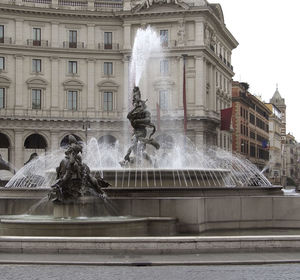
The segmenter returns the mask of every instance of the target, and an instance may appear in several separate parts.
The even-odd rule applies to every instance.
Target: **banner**
[[[229,131],[231,126],[232,111],[232,107],[228,108],[221,110],[221,130]]]

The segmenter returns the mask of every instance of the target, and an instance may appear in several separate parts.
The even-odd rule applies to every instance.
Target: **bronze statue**
[[[152,163],[151,157],[147,154],[146,149],[146,145],[149,144],[153,146],[157,149],[161,148],[160,147],[159,143],[155,141],[152,137],[156,131],[156,127],[151,121],[151,115],[147,108],[146,104],[147,100],[145,101],[141,100],[141,95],[139,87],[134,87],[133,91],[133,95],[132,104],[134,108],[129,112],[127,116],[134,130],[131,141],[132,141],[132,144],[128,150],[122,162],[120,162],[121,166],[125,166],[127,163],[131,163],[135,161],[139,151],[143,157],[151,163]],[[148,132],[147,128],[153,129],[148,138],[147,137]],[[135,155],[135,158],[129,158],[133,151]]]
[[[51,190],[48,196],[51,201],[58,203],[65,203],[71,201],[75,199],[88,193],[92,193],[96,194],[103,199],[107,198],[106,197],[105,192],[101,189],[108,187],[110,184],[103,180],[100,175],[94,177],[91,173],[89,168],[86,164],[82,162],[81,156],[82,150],[82,145],[76,140],[74,136],[70,135],[68,137],[69,145],[67,150],[65,153],[65,157],[60,163],[59,167],[56,168],[57,180],[55,184],[51,186]]]

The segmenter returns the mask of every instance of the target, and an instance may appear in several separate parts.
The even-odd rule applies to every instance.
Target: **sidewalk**
[[[0,253],[0,265],[6,264],[27,265],[31,264],[42,265],[72,265],[119,266],[147,266],[188,265],[238,265],[263,264],[296,263],[300,263],[300,252],[288,252],[254,253],[211,253],[189,254],[167,255],[137,255],[119,254],[113,255],[105,254],[103,255],[95,254],[22,254]]]

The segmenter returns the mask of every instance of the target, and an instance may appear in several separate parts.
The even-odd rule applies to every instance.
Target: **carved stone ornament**
[[[131,3],[131,10],[137,12],[143,9],[148,9],[152,6],[156,4],[174,4],[179,6],[185,9],[189,9],[189,5],[183,1],[181,0],[132,0]]]

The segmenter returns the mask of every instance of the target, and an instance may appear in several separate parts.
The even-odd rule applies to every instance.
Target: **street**
[[[85,279],[83,280],[102,279],[116,280],[122,279],[135,280],[146,280],[150,279],[161,280],[181,280],[186,279],[191,280],[195,279],[214,280],[222,280],[226,279],[235,280],[239,280],[270,279],[275,280],[300,279],[300,268],[299,264],[279,264],[277,265],[235,265],[192,266],[156,266],[144,267],[122,266],[85,266],[63,265],[0,265],[0,276],[1,280],[15,280],[19,279],[26,280],[48,280],[53,279],[74,280]]]

